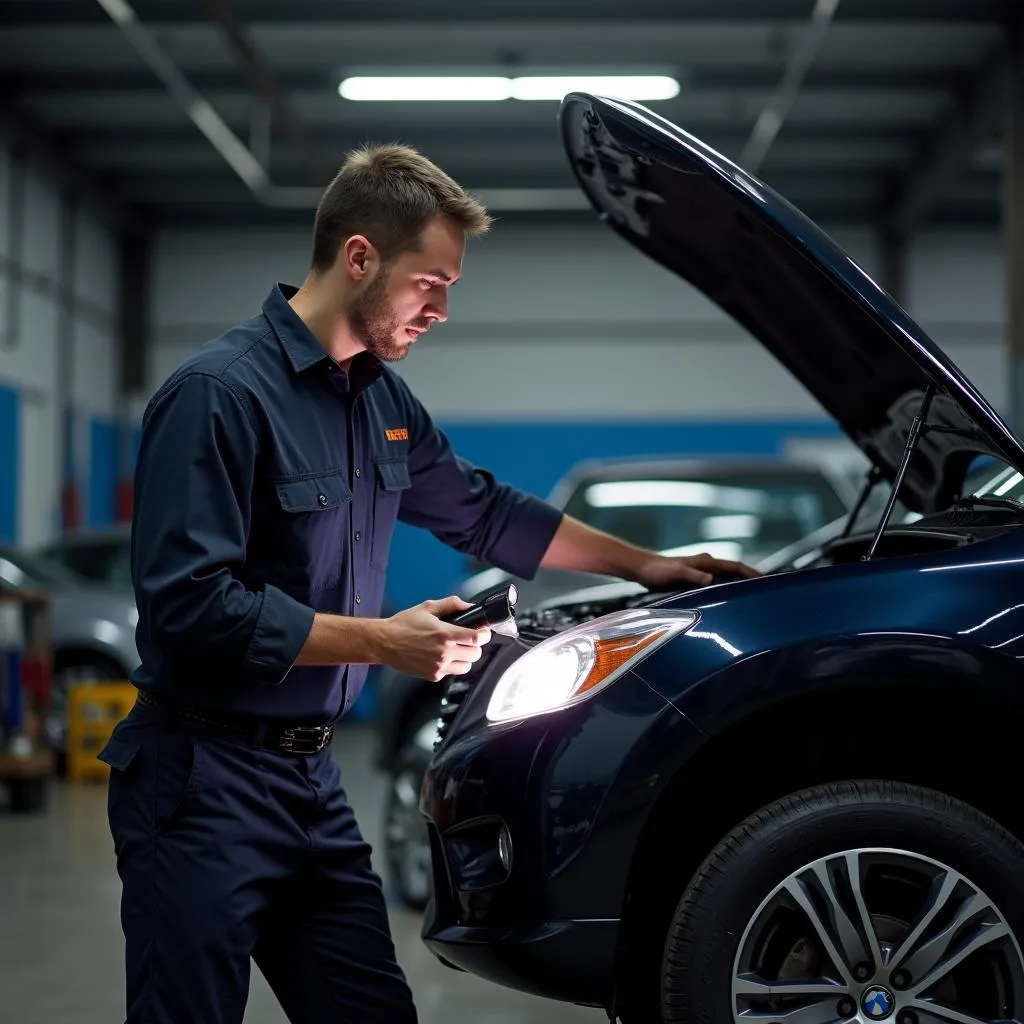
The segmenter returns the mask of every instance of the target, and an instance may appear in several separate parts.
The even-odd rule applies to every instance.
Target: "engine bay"
[[[520,638],[528,643],[539,642],[564,630],[604,615],[623,610],[653,605],[681,591],[666,593],[645,592],[640,594],[579,601],[567,601],[563,604],[547,606],[541,609],[527,609],[517,612],[517,622]]]
[[[920,519],[915,522],[890,527],[884,532],[875,548],[873,559],[884,559],[933,553],[962,547],[999,536],[1024,525],[1024,512],[1010,507],[956,507]],[[578,600],[568,598],[563,602],[538,608],[522,609],[516,614],[520,638],[529,644],[539,642],[564,630],[612,612],[655,605],[682,591],[648,592]],[[835,565],[851,564],[864,560],[871,548],[876,532],[868,528],[830,541],[787,566],[774,570],[772,575]]]
[[[910,523],[889,527],[879,539],[873,558],[889,558],[933,553],[962,547],[999,536],[1024,524],[1023,512],[1010,508],[971,508],[958,505]],[[853,563],[864,559],[870,550],[875,531],[864,530],[823,544],[819,557],[810,562],[802,562],[792,568],[806,568]]]

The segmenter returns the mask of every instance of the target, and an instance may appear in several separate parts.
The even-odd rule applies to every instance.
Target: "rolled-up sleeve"
[[[442,542],[479,560],[526,579],[533,579],[564,514],[539,498],[496,480],[492,474],[455,455],[445,434],[434,423],[422,405],[410,394],[410,434],[409,465],[411,486],[403,495],[399,518],[408,524],[428,529]]]
[[[257,435],[239,398],[226,383],[211,375],[195,372],[171,384],[153,403],[144,422],[136,472],[132,565],[142,636],[171,655],[177,671],[215,666],[227,683],[277,684],[285,677],[305,643],[315,611],[271,585],[251,591],[237,577],[244,560],[250,521],[250,497],[257,455]]]

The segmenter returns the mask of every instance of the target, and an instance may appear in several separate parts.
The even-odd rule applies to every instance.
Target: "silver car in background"
[[[40,552],[48,561],[59,562],[79,576],[92,581],[109,584],[124,588],[131,589],[131,527],[129,523],[119,523],[107,526],[90,527],[70,532],[44,546]]]
[[[773,458],[692,458],[668,457],[641,459],[629,457],[580,462],[556,485],[547,500],[582,522],[640,546],[668,554],[709,553],[717,557],[753,564],[850,511],[858,492],[852,476],[817,462]],[[516,582],[520,608],[530,608],[569,591],[610,581],[611,577],[543,568],[528,582],[498,569],[489,568],[468,577],[457,591],[467,601],[505,582]]]
[[[133,593],[129,587],[87,580],[60,563],[38,553],[31,553],[8,546],[0,546],[0,587],[37,590],[49,595],[54,674],[51,704],[46,720],[47,735],[61,762],[65,749],[68,688],[77,683],[127,679],[140,661],[134,639],[138,615]]]

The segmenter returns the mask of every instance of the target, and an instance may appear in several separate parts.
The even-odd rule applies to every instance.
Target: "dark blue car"
[[[576,94],[564,100],[559,119],[571,166],[594,206],[622,237],[702,290],[759,339],[820,401],[873,463],[869,486],[887,496],[881,516],[858,522],[786,571],[684,593],[650,594],[605,588],[522,617],[518,638],[496,636],[475,674],[451,682],[420,801],[431,836],[434,898],[424,920],[424,941],[447,964],[537,995],[604,1008],[627,1022],[830,1024],[835,1021],[966,1024],[1024,1019],[1024,800],[1016,787],[1024,740],[1024,447],[984,398],[908,316],[814,225],[763,184],[663,119],[637,105]]]

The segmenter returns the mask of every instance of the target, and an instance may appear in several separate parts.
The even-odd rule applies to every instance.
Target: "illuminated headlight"
[[[493,722],[501,722],[558,710],[588,698],[611,684],[674,636],[691,628],[699,619],[699,612],[638,609],[613,613],[569,629],[538,644],[507,668],[494,689],[487,710],[487,718]]]

